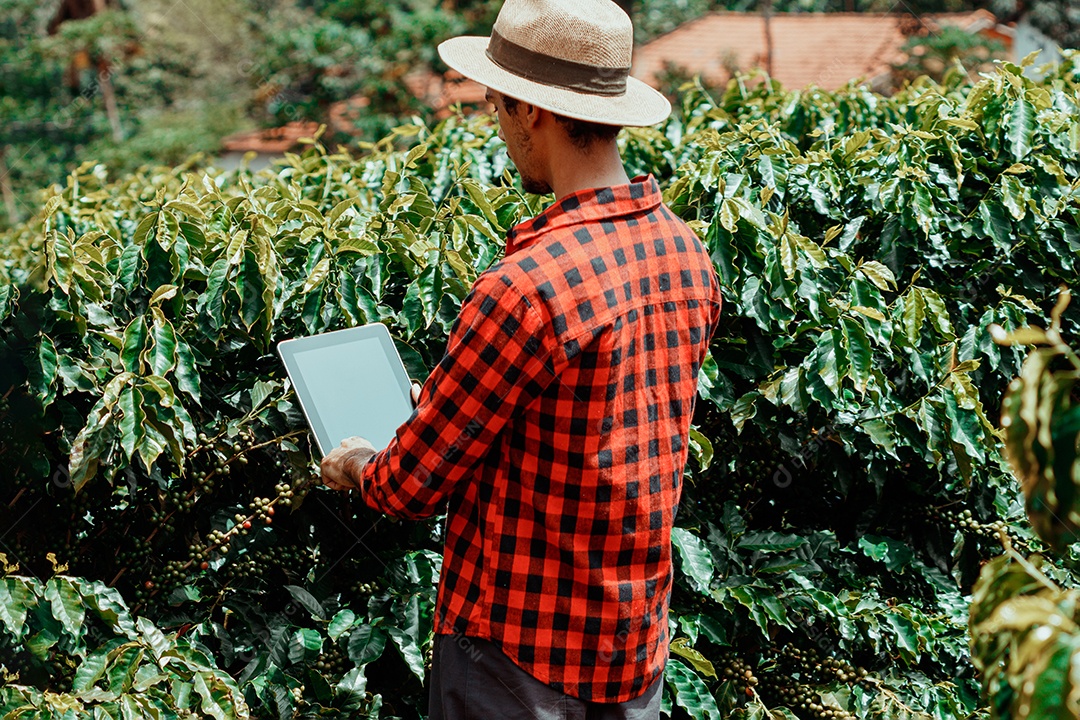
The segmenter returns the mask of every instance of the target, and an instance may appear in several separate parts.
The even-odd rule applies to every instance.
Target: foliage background
[[[403,78],[411,73],[446,70],[434,53],[440,40],[461,33],[487,34],[500,3],[494,0],[239,0],[225,4],[208,0],[108,0],[109,10],[95,17],[64,22],[50,35],[47,30],[58,6],[66,1],[0,0],[0,187],[3,203],[0,224],[3,229],[31,216],[41,204],[37,191],[62,178],[83,159],[94,159],[121,173],[145,164],[180,165],[196,153],[217,154],[223,138],[235,132],[300,120],[327,121],[331,103],[361,94],[369,100],[351,137],[325,137],[326,144],[379,139],[405,118],[416,116],[430,123],[431,109],[411,93]],[[711,10],[757,11],[763,4],[755,0],[624,0],[635,22],[637,42],[643,43]],[[881,0],[776,0],[770,4],[777,11],[933,12],[970,9],[980,4],[966,0],[909,0],[901,5]],[[1066,0],[1046,0],[1035,7],[1055,28],[1074,14]],[[116,110],[110,113],[106,99],[108,89],[115,96]],[[965,39],[961,38],[942,49],[947,54]],[[997,12],[1013,13],[1017,8],[1001,6]]]
[[[504,230],[543,206],[520,192],[489,119],[405,127],[363,156],[330,151],[318,143],[264,174],[150,167],[111,178],[105,166],[88,161],[49,193],[37,217],[5,234],[0,321],[0,542],[5,575],[0,582],[0,716],[141,712],[220,717],[422,717],[439,522],[395,524],[366,512],[355,500],[312,486],[315,468],[303,423],[272,346],[282,338],[372,321],[388,323],[415,378],[441,355],[449,326],[474,277],[500,255]],[[967,602],[981,565],[1002,552],[1002,536],[1019,549],[1038,549],[994,427],[1003,390],[1020,369],[1021,352],[992,342],[990,324],[1013,329],[1046,320],[1060,284],[1076,278],[1080,134],[1076,68],[1073,59],[1038,84],[1009,65],[978,83],[919,81],[890,99],[853,87],[833,93],[785,90],[738,78],[717,98],[687,87],[679,114],[659,129],[628,130],[622,138],[628,170],[658,174],[669,203],[708,243],[724,286],[727,313],[702,374],[686,491],[673,540],[678,567],[666,704],[674,717],[970,718],[988,715],[969,656]],[[1065,587],[1077,586],[1067,556],[1042,570]],[[207,692],[177,697],[197,674]],[[1061,317],[1064,333],[1076,334],[1076,308]]]

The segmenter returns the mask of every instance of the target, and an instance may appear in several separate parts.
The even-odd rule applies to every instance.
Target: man
[[[557,197],[545,213],[510,230],[504,260],[480,276],[460,311],[444,356],[421,391],[415,412],[382,453],[355,438],[325,457],[323,479],[334,489],[359,488],[370,507],[401,518],[421,518],[447,511],[445,550],[436,611],[430,718],[657,718],[668,646],[667,615],[672,582],[670,534],[680,493],[699,370],[720,311],[720,289],[708,254],[691,230],[664,206],[654,178],[627,179],[615,140],[620,126],[657,124],[671,109],[661,94],[628,76],[633,41],[630,19],[610,0],[506,0],[490,38],[456,37],[438,48],[447,65],[488,86],[507,148],[527,190]]]

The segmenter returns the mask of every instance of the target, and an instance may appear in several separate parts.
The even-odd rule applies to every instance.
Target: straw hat
[[[498,15],[490,38],[466,35],[448,40],[438,46],[439,55],[452,69],[503,94],[571,118],[605,124],[625,126],[648,126],[663,121],[672,110],[664,95],[629,75],[633,46],[633,31],[630,19],[620,7],[609,0],[506,0]]]

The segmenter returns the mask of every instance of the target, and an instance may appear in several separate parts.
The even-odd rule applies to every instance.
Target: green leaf
[[[329,258],[324,258],[317,263],[306,280],[301,292],[304,296],[317,287],[324,283],[329,274],[331,266],[331,262]]]
[[[823,249],[808,238],[798,234],[791,234],[799,249],[805,253],[814,267],[820,269],[828,266],[828,259]]]
[[[201,404],[201,380],[190,345],[183,338],[177,337],[176,348],[176,362],[174,373],[177,388],[192,397],[197,404]]]
[[[714,666],[705,656],[690,645],[690,641],[686,638],[677,638],[669,643],[670,652],[675,654],[687,660],[694,669],[699,673],[708,677],[717,678]]]
[[[351,610],[347,608],[336,613],[329,623],[327,629],[328,637],[335,641],[351,628],[355,622],[357,618],[356,614]]]
[[[984,461],[986,448],[981,421],[974,411],[961,408],[954,393],[947,388],[942,390],[942,394],[945,400],[945,411],[949,421],[950,438],[965,449],[969,457],[980,462]]]
[[[733,235],[738,231],[739,209],[738,205],[732,199],[728,198],[722,201],[719,216],[721,226],[726,230]]]
[[[714,451],[711,441],[695,427],[691,427],[689,431],[689,437],[690,449],[696,459],[699,469],[703,471],[708,469],[712,462]]]
[[[124,334],[121,356],[124,369],[129,372],[140,374],[143,368],[142,356],[147,343],[147,330],[145,318],[141,315],[134,318],[127,327]]]
[[[402,309],[399,317],[406,332],[405,337],[410,339],[419,330],[426,326],[426,320],[424,316],[424,307],[421,298],[421,290],[418,282],[414,282],[409,285],[402,303]]]
[[[178,289],[176,285],[166,284],[157,288],[148,302],[148,306],[153,306],[170,299],[176,296]]]
[[[18,577],[9,576],[0,578],[0,621],[17,642],[24,637],[26,630],[26,620],[28,612],[35,597],[30,581]]]
[[[674,690],[676,704],[683,708],[695,720],[711,720],[715,718],[719,720],[722,716],[711,693],[695,672],[675,658],[669,658],[665,672],[665,678],[670,687]]]
[[[81,663],[77,669],[72,682],[72,691],[79,692],[88,690],[103,677],[107,665],[112,645],[107,643],[104,647],[91,654]]]
[[[862,393],[866,392],[868,382],[871,376],[873,365],[873,356],[869,341],[862,324],[844,316],[841,321],[845,344],[848,350],[849,366],[848,374],[857,389]]]
[[[871,319],[881,322],[888,320],[884,313],[877,309],[859,305],[854,305],[850,309],[860,314]]]
[[[0,323],[6,322],[12,313],[19,296],[18,290],[11,284],[0,285]]]
[[[1018,222],[1022,221],[1027,213],[1027,203],[1030,197],[1028,191],[1015,176],[1005,176],[1001,178],[1002,186],[1002,198],[1005,206],[1014,220]]]
[[[315,658],[321,653],[323,645],[323,639],[318,631],[310,628],[301,628],[296,630],[291,639],[288,648],[288,657],[291,662],[296,663],[306,662]]]
[[[127,387],[122,391],[118,401],[118,407],[121,413],[121,417],[119,426],[121,434],[120,442],[129,463],[133,461],[135,453],[145,438],[146,434],[145,413],[143,407],[143,396],[137,388]]]
[[[902,316],[905,333],[908,340],[912,345],[917,347],[920,341],[922,327],[925,321],[926,305],[920,288],[914,286],[902,297],[903,312]]]
[[[139,245],[133,245],[125,247],[121,255],[116,278],[117,284],[129,292],[135,290],[139,283],[139,275],[145,264]]]
[[[422,682],[424,678],[424,658],[419,646],[415,640],[401,628],[391,626],[386,629],[412,673]]]
[[[998,248],[1010,251],[1015,241],[1011,222],[1002,203],[993,198],[986,198],[977,206],[983,234],[991,239]]]
[[[885,418],[878,418],[866,420],[861,423],[861,427],[875,444],[885,450],[891,457],[899,459],[895,452],[897,433],[896,427]]]
[[[935,290],[922,288],[919,293],[920,297],[925,304],[927,318],[931,320],[943,339],[950,340],[956,337],[948,310],[940,295]]]
[[[159,629],[148,619],[140,616],[136,621],[136,624],[139,634],[145,645],[149,647],[153,653],[155,659],[161,660],[165,654],[171,650],[171,643]]]
[[[204,304],[205,310],[212,328],[217,330],[223,327],[225,323],[224,310],[224,296],[230,271],[231,265],[226,258],[221,258],[212,265],[208,278],[206,290],[200,299]]]
[[[164,376],[176,366],[177,339],[172,323],[167,320],[159,308],[154,308],[154,322],[151,334],[153,343],[149,358],[150,367],[154,375]]]
[[[41,399],[43,407],[47,407],[54,401],[56,394],[55,384],[58,367],[57,351],[54,343],[48,335],[42,334],[40,338],[40,343],[38,349],[38,365],[31,374],[31,384],[34,392]]]
[[[761,397],[761,393],[756,391],[752,391],[740,397],[732,408],[730,414],[732,423],[735,427],[737,432],[741,433],[746,422],[755,417],[757,413],[757,407],[756,400]]]
[[[383,653],[388,638],[384,630],[374,625],[366,624],[355,628],[349,637],[348,648],[349,658],[358,665],[363,665],[378,659]]]
[[[216,720],[234,720],[237,716],[234,710],[237,698],[225,687],[221,681],[208,673],[195,672],[192,679],[195,691],[201,697],[200,710]],[[207,684],[207,677],[211,682]]]
[[[816,372],[835,397],[840,394],[840,382],[846,371],[848,363],[842,342],[842,335],[837,329],[819,334],[813,358],[816,362]]]
[[[1035,130],[1036,112],[1032,105],[1025,98],[1021,98],[1012,104],[1007,123],[1007,130],[1006,139],[1010,152],[1015,160],[1019,161],[1026,157],[1032,149]]]
[[[49,580],[45,585],[44,592],[45,598],[49,603],[53,617],[59,621],[66,632],[77,642],[81,639],[84,630],[85,612],[81,595],[76,587],[66,577],[58,576]]]
[[[249,331],[261,317],[266,307],[263,295],[265,280],[262,269],[259,264],[256,254],[250,250],[245,250],[236,282],[235,289],[241,300],[241,311],[240,316]]]
[[[437,258],[433,258],[427,269],[413,282],[417,286],[423,311],[425,325],[429,325],[437,315],[444,291],[443,278],[440,265]]]
[[[420,635],[420,616],[419,599],[415,594],[401,602],[395,604],[396,615],[399,625],[385,628],[412,672],[422,683],[424,678],[424,659],[420,646],[422,639]]]
[[[719,219],[714,219],[710,225],[706,237],[706,241],[718,273],[725,285],[732,286],[739,277],[740,271],[737,261],[738,253],[732,241],[732,234],[724,228]]]
[[[803,536],[773,532],[750,532],[741,537],[737,546],[742,549],[753,552],[763,552],[767,553],[786,552],[806,545],[808,541]]]
[[[72,277],[72,266],[74,262],[73,239],[70,227],[67,233],[56,231],[49,232],[46,240],[45,247],[49,273],[49,279],[53,280],[60,289],[66,294],[70,292]]]
[[[154,230],[158,222],[158,212],[152,212],[142,217],[137,226],[132,237],[132,247],[137,247],[145,245],[150,232]]]
[[[490,225],[499,230],[502,230],[500,226],[492,205],[482,188],[475,181],[466,181],[461,184],[471,200],[481,212]]]
[[[888,570],[892,572],[902,572],[911,567],[912,563],[915,558],[913,551],[906,544],[887,537],[872,535],[864,535],[859,541],[859,546],[867,556],[875,560],[884,562]]]
[[[700,593],[708,596],[714,572],[712,556],[703,541],[687,529],[677,527],[672,529],[671,536],[672,545],[680,558],[680,568],[685,577],[689,580],[691,586]]]
[[[858,268],[859,272],[882,291],[895,290],[897,285],[895,277],[890,269],[881,263],[876,261],[864,261]]]
[[[73,488],[76,493],[80,492],[87,482],[95,476],[99,465],[100,457],[105,445],[104,430],[111,419],[111,411],[101,412],[100,403],[91,411],[91,416],[85,426],[80,430],[72,444],[68,469]]]
[[[325,619],[325,611],[321,603],[319,603],[312,594],[300,586],[292,585],[285,585],[285,589],[292,597],[294,601],[310,613],[314,618],[321,619]]]
[[[914,623],[910,618],[898,611],[885,612],[885,619],[896,635],[897,644],[902,654],[912,662],[918,662],[921,655],[921,644],[917,629]]]
[[[341,700],[343,709],[347,711],[358,709],[366,699],[367,679],[363,668],[357,667],[348,671],[341,679],[335,687],[336,694]]]

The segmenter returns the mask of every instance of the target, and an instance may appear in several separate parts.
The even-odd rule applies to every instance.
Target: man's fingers
[[[342,453],[336,449],[324,457],[320,465],[321,475],[323,483],[328,487],[335,490],[340,490],[345,488],[346,484],[342,467]]]
[[[422,387],[419,383],[413,382],[411,388],[411,396],[414,408],[418,403],[419,398],[422,388]]]
[[[368,440],[358,437],[351,437],[343,440],[340,447],[334,449],[323,458],[320,464],[321,477],[324,484],[334,490],[350,490],[359,487],[359,478],[351,472],[349,467],[350,461],[355,466],[350,469],[354,472],[358,469],[353,461],[357,459],[361,460],[360,467],[375,454],[375,450]]]

